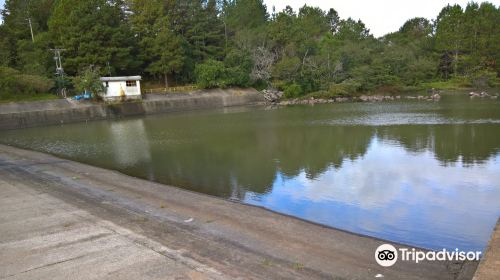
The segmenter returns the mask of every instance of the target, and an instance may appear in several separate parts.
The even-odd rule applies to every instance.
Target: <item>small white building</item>
[[[141,76],[124,76],[122,77],[101,77],[100,79],[105,87],[107,91],[102,95],[103,99],[108,100],[138,99],[141,99],[141,89],[140,84]]]

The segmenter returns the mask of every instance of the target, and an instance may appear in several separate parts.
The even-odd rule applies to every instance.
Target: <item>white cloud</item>
[[[382,207],[404,197],[405,204],[411,206],[420,205],[423,198],[428,203],[439,205],[444,208],[462,211],[464,207],[472,201],[481,201],[485,204],[483,208],[499,209],[495,202],[500,200],[500,192],[487,193],[483,188],[495,188],[491,182],[500,182],[500,172],[498,165],[493,164],[494,158],[483,165],[470,167],[456,166],[452,168],[444,166],[434,158],[432,152],[424,152],[416,155],[410,154],[403,148],[383,145],[378,142],[374,142],[365,156],[354,161],[345,160],[341,168],[337,169],[332,168],[313,180],[307,179],[304,171],[293,179],[299,181],[303,188],[289,190],[289,195],[298,200],[304,199],[314,202],[336,201],[366,209]],[[451,192],[455,199],[448,199]]]

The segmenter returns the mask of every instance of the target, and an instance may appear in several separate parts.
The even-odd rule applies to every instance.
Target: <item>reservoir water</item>
[[[439,102],[419,101],[400,101],[376,103],[348,103],[308,106],[235,108],[159,115],[137,118],[62,125],[0,132],[0,143],[46,152],[65,158],[119,171],[126,174],[191,190],[260,206],[318,223],[353,232],[432,249],[484,250],[500,212],[500,101],[473,99],[463,96],[444,96]]]

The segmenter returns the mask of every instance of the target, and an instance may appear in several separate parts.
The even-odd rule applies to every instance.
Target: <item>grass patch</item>
[[[47,100],[51,100],[60,99],[55,94],[47,93],[43,94],[33,94],[29,95],[23,94],[0,94],[0,103],[21,102],[40,101]]]
[[[144,223],[149,221],[150,220],[146,217],[136,217],[138,218],[134,218],[133,221],[135,222]]]
[[[261,264],[264,266],[269,267],[273,266],[274,265],[272,261],[268,259],[264,259]]]
[[[165,84],[157,81],[143,81],[141,84],[141,88],[144,94],[155,93],[189,93],[197,89],[197,86],[195,85],[190,84],[186,85],[181,85],[173,84],[169,85],[168,89],[165,89]]]
[[[460,76],[456,76],[458,77],[453,77],[450,79],[446,81],[437,81],[419,84],[421,85],[418,86],[422,89],[429,89],[433,88],[439,90],[459,90],[468,89],[473,87],[471,82],[469,78]]]
[[[292,264],[292,268],[297,269],[295,270],[300,270],[304,268],[304,265],[300,263],[296,262],[297,263]]]

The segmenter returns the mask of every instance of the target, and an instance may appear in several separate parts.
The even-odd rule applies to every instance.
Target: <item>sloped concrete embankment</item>
[[[498,219],[496,226],[491,236],[486,252],[482,258],[480,263],[474,276],[473,280],[496,280],[500,278],[500,219]]]
[[[199,91],[186,94],[150,94],[143,100],[139,102],[129,102],[117,104],[105,104],[85,102],[77,102],[69,100],[59,100],[35,102],[14,103],[4,104],[0,105],[0,130],[13,129],[47,125],[108,119],[132,116],[193,110],[258,104],[265,101],[261,94],[257,91],[253,89],[218,89],[214,90]]]

